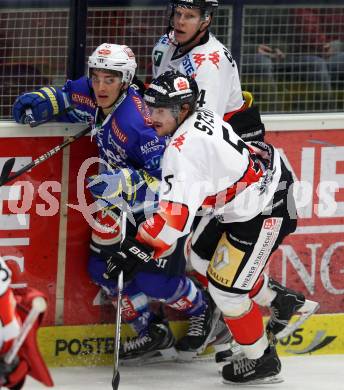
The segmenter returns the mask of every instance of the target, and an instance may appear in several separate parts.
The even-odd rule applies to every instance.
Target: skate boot
[[[245,355],[240,346],[232,337],[231,342],[227,344],[227,348],[219,351],[216,351],[215,356],[215,361],[218,365],[219,369],[222,370],[222,367],[226,364],[235,360],[237,360],[241,359],[245,357]]]
[[[161,322],[160,323],[152,322],[149,325],[147,330],[142,334],[133,338],[128,339],[120,345],[119,358],[120,362],[127,365],[134,364],[149,364],[164,361],[172,361],[177,359],[177,353],[174,347],[175,339],[168,325]]]
[[[319,303],[314,301],[306,300],[303,294],[298,293],[283,286],[269,277],[268,286],[274,291],[276,291],[277,295],[271,303],[271,316],[267,326],[267,332],[270,332],[275,335],[277,339],[280,339],[286,337],[299,327],[303,323],[319,308]],[[293,314],[300,314],[300,316],[296,322],[288,324]]]
[[[206,305],[204,311],[200,314],[196,316],[191,316],[189,319],[189,325],[187,334],[178,341],[175,346],[178,352],[179,360],[184,361],[189,361],[194,359],[201,358],[200,356],[205,350],[209,343],[215,340],[214,332],[216,328],[216,326],[221,314],[220,310],[216,308],[214,303],[207,292],[205,292]]]
[[[245,357],[241,359],[235,360],[224,366],[222,370],[223,383],[228,384],[244,384],[249,385],[270,384],[283,382],[283,379],[278,375],[281,370],[281,364],[274,345],[270,345],[265,352],[263,356],[257,359],[248,359]]]

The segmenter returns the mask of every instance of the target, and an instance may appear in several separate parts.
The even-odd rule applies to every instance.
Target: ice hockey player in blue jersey
[[[146,197],[146,188],[161,176],[160,159],[166,146],[164,137],[158,137],[156,131],[151,126],[150,116],[145,102],[131,85],[136,69],[135,57],[131,49],[127,46],[104,43],[97,48],[88,60],[88,76],[74,81],[69,80],[62,88],[49,86],[30,93],[26,93],[18,97],[14,104],[13,115],[17,123],[25,123],[27,109],[31,109],[33,120],[38,121],[54,119],[58,115],[58,121],[91,123],[94,127],[93,136],[98,144],[99,154],[103,162],[100,166],[98,175],[89,179],[88,187],[103,208],[97,213],[96,226],[92,231],[91,252],[88,268],[92,280],[99,285],[111,296],[116,295],[116,283],[119,268],[113,267],[109,259],[119,248],[121,236],[119,217],[120,211],[115,205],[118,186],[118,177],[134,191],[126,194],[126,203],[131,205]],[[152,267],[151,262],[147,263],[147,268],[138,269],[136,261],[127,260],[123,268],[126,281],[122,301],[122,313],[124,321],[131,324],[138,336],[122,344],[120,354],[121,358],[144,359],[148,356],[175,356],[174,337],[167,324],[152,313],[149,309],[149,299],[158,300],[188,316],[194,336],[191,341],[187,339],[187,345],[191,345],[191,354],[202,352],[210,339],[212,330],[216,322],[213,304],[209,302],[206,293],[195,285],[192,280],[185,276],[185,252],[186,240],[180,240],[174,248]],[[128,224],[127,235],[135,236],[139,222],[145,219],[142,212],[135,214],[136,226]],[[174,261],[168,261],[173,255]],[[178,345],[185,345],[182,340]]]
[[[135,168],[142,168],[152,175],[159,178],[160,172],[160,156],[165,146],[165,139],[156,136],[156,132],[151,126],[149,114],[141,98],[134,88],[128,87],[134,77],[136,66],[134,54],[127,46],[103,44],[89,57],[89,75],[74,81],[69,79],[61,89],[50,86],[31,93],[26,93],[18,97],[14,105],[13,111],[14,119],[19,123],[24,123],[26,109],[31,107],[33,119],[38,121],[52,119],[54,115],[61,113],[68,107],[75,107],[64,115],[59,115],[57,120],[61,122],[87,122],[95,126],[95,139],[99,148],[99,154],[111,167],[125,167],[129,164]],[[102,71],[101,66],[110,71]],[[97,62],[102,59],[106,62]]]

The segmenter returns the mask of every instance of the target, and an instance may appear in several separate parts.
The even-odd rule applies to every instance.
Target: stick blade
[[[15,158],[9,158],[4,164],[1,172],[0,179],[0,186],[1,186],[7,182],[11,172],[15,163]]]
[[[112,382],[112,388],[113,390],[117,390],[119,386],[120,378],[120,374],[118,370],[114,376],[113,375]]]

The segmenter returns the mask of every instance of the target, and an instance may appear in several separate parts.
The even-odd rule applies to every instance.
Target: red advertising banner
[[[87,268],[90,227],[81,212],[71,207],[65,208],[66,203],[73,205],[78,204],[77,179],[80,168],[86,159],[97,154],[96,146],[86,137],[71,145],[67,154],[61,152],[11,183],[0,188],[0,254],[7,262],[13,271],[13,284],[18,287],[34,286],[48,295],[49,307],[45,322],[45,326],[57,323],[66,325],[99,323],[112,321],[112,305],[102,306],[99,287],[93,284],[88,275]],[[287,286],[303,292],[310,299],[320,301],[322,313],[344,312],[344,130],[300,131],[267,132],[267,141],[277,146],[286,163],[292,170],[297,180],[296,189],[299,219],[297,231],[286,239],[272,257],[269,267],[270,274]],[[0,149],[0,168],[9,157],[16,157],[15,171],[63,141],[62,136],[1,138]],[[94,164],[88,172],[96,169]]]
[[[296,176],[296,197],[298,209],[298,227],[296,232],[287,238],[273,256],[270,263],[270,272],[285,285],[303,292],[309,298],[320,302],[320,313],[331,313],[344,312],[344,154],[344,131],[338,130],[269,132],[266,140],[278,147],[285,160]]]
[[[59,209],[61,189],[61,162],[62,154],[57,154],[46,162],[38,166],[30,172],[24,174],[14,181],[0,188],[0,253],[12,270],[12,282],[14,286],[19,288],[29,286],[35,287],[45,293],[48,299],[49,309],[45,318],[45,324],[54,324],[54,319],[56,295],[56,282],[59,234]],[[12,171],[16,171],[37,157],[63,141],[63,137],[36,138],[1,138],[0,149],[0,169],[8,158],[15,157],[16,161]]]
[[[91,230],[82,213],[73,208],[68,207],[67,243],[66,254],[65,292],[64,297],[64,323],[69,325],[80,324],[89,324],[106,322],[103,315],[109,310],[114,308],[101,305],[101,291],[99,287],[93,284],[88,274],[87,267]],[[71,146],[71,154],[69,170],[69,186],[68,203],[74,205],[79,205],[79,200],[77,190],[77,177],[81,166],[86,159],[92,156],[97,156],[97,150],[95,144],[90,142],[90,138],[85,136],[80,142]],[[97,167],[94,163],[87,172],[88,174],[95,173]],[[89,203],[93,201],[87,192],[85,194]],[[112,313],[111,321],[114,318]]]

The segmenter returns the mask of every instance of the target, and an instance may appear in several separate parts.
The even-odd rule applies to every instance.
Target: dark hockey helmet
[[[203,11],[213,12],[218,6],[218,0],[170,0],[169,2],[170,6],[174,8],[176,7],[195,8],[199,8]]]
[[[190,111],[193,112],[197,103],[199,92],[197,84],[195,80],[189,76],[184,75],[178,71],[166,71],[151,82],[144,95],[144,99],[149,106],[156,107],[163,107],[167,108],[180,107],[187,102],[190,106]]]
[[[169,24],[167,28],[167,33],[168,35],[172,29],[173,31],[173,18],[176,7],[191,8],[200,8],[201,14],[203,21],[208,21],[213,13],[218,7],[218,0],[169,0],[169,6],[168,4],[169,11],[168,18]]]

